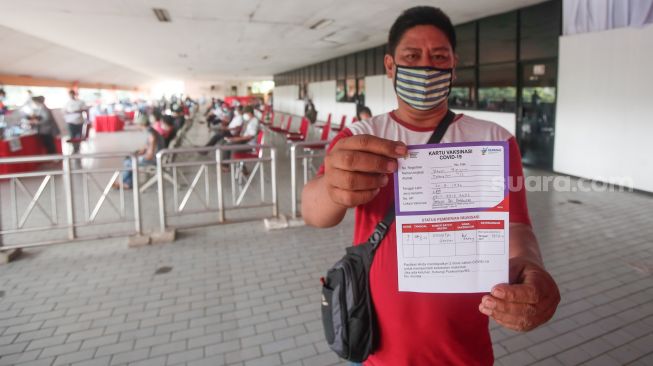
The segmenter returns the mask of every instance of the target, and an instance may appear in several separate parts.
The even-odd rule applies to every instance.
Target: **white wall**
[[[501,126],[510,132],[514,137],[516,129],[516,113],[498,112],[475,110],[452,110],[457,113],[462,113],[478,119],[489,121],[493,122]]]
[[[304,112],[304,102],[298,99],[299,90],[297,85],[290,85],[286,86],[275,87],[273,94],[273,106],[274,110],[295,115],[303,116]]]
[[[392,80],[385,75],[377,75],[375,76],[370,76],[365,78],[366,100],[366,105],[370,108],[374,115],[386,113],[391,111],[397,108],[397,102]]]
[[[653,25],[638,29],[629,28],[561,37],[560,46],[554,165],[554,171],[587,178],[608,181],[624,177],[631,177],[634,188],[653,192],[653,70]]]

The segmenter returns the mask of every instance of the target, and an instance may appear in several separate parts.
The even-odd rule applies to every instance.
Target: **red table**
[[[96,116],[94,126],[96,132],[111,132],[122,131],[124,128],[124,123],[118,116],[114,115],[100,115]]]
[[[135,113],[135,111],[126,111],[125,114],[125,118],[131,121],[135,120],[134,119]]]
[[[230,97],[225,97],[224,102],[228,104],[226,105],[232,106],[234,101],[238,100],[240,104],[244,106],[252,104],[256,100],[255,97],[249,96],[228,96]]]
[[[46,153],[45,148],[41,142],[40,138],[36,134],[32,135],[27,135],[18,137],[20,144],[20,149],[16,151],[11,151],[10,141],[4,140],[0,140],[0,158],[41,155]],[[13,164],[0,164],[0,174],[18,173],[21,172],[33,171],[37,169],[40,163],[17,163]],[[61,154],[61,138],[55,138],[55,145],[59,154]]]

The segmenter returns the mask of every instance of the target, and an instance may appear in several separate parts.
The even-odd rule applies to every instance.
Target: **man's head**
[[[437,70],[448,70],[455,68],[457,60],[455,55],[456,41],[455,29],[447,15],[438,8],[426,6],[420,6],[405,10],[397,19],[390,29],[386,54],[384,58],[384,63],[387,76],[395,80],[397,72],[397,66],[405,67],[408,73],[422,73],[422,81],[430,85],[432,80],[437,76]],[[400,109],[408,107],[402,98],[399,98]],[[427,89],[431,92],[432,88],[428,85]],[[419,68],[428,69],[427,71],[419,70]],[[423,101],[419,103],[429,104]],[[429,95],[426,99],[433,96]]]
[[[77,92],[76,94],[75,90],[69,90],[69,95],[72,100],[75,100],[77,96]]]
[[[369,107],[365,106],[361,106],[358,110],[357,113],[357,117],[359,121],[367,120],[368,119],[372,117],[372,113]]]
[[[253,109],[251,106],[247,106],[242,109],[243,113],[243,118],[245,121],[249,121],[253,116]]]
[[[170,129],[174,128],[174,119],[173,117],[169,115],[166,115],[162,117],[162,120],[163,124],[166,128]]]
[[[0,89],[0,98],[4,98],[6,97],[6,93],[5,93],[4,89]]]

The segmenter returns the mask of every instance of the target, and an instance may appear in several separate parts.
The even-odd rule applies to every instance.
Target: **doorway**
[[[557,59],[520,63],[517,118],[517,138],[522,156],[522,160],[525,165],[548,170],[552,170],[553,164],[554,138],[555,132],[555,118],[557,83]]]

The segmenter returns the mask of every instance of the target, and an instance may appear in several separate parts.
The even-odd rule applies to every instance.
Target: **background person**
[[[158,152],[166,147],[166,142],[163,136],[156,131],[147,121],[144,121],[138,126],[143,130],[147,131],[146,142],[144,147],[136,151],[138,158],[138,166],[156,165],[156,155]],[[132,161],[130,157],[126,157],[123,162],[123,167],[128,169],[123,171],[122,178],[122,184],[124,189],[132,189],[133,184]],[[115,182],[112,187],[116,189],[120,188],[120,183]]]
[[[246,106],[243,110],[243,127],[238,136],[227,137],[223,140],[225,145],[240,145],[244,144],[255,145],[257,144],[257,138],[260,128],[260,122],[254,115],[252,106]],[[231,151],[227,150],[224,154],[224,159],[227,160],[231,158]]]
[[[6,95],[5,90],[0,88],[0,116],[4,115],[6,113],[8,109],[5,103]]]
[[[46,105],[44,96],[36,96],[32,98],[32,103],[30,107],[31,113],[27,118],[29,122],[36,130],[39,138],[44,147],[47,154],[56,154],[57,152],[55,141],[55,138],[60,135],[60,130],[54,119],[51,110]]]
[[[372,117],[372,113],[369,107],[365,106],[360,106],[357,110],[357,120],[360,121],[367,120],[371,118]]]
[[[78,99],[77,94],[74,90],[70,90],[69,93],[70,98],[64,107],[64,119],[67,124],[70,138],[73,139],[82,137],[83,128],[85,121],[83,113],[89,110],[83,101]],[[73,143],[73,153],[79,153],[80,143]]]

